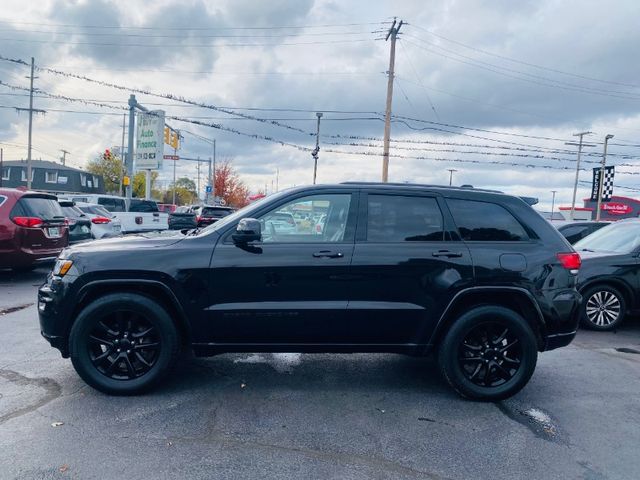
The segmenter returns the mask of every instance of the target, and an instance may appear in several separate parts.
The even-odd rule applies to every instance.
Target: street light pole
[[[578,146],[577,160],[576,171],[574,183],[572,203],[570,217],[573,222],[575,213],[575,206],[577,191],[577,187],[579,179],[580,164],[581,158],[581,153],[583,145],[583,139],[584,135],[588,135],[593,132],[588,131],[577,133],[572,136],[579,136],[580,140]]]
[[[319,152],[319,140],[320,124],[320,120],[323,115],[320,111],[316,113],[317,119],[316,145],[316,148],[311,153],[314,160],[313,180],[313,184],[316,184],[317,171],[317,167]]]
[[[449,173],[450,171],[449,186],[452,186],[452,176],[454,172],[458,172],[457,171],[456,169],[448,169]]]
[[[553,190],[551,191],[552,195],[552,202],[551,215],[550,220],[553,221],[555,204],[555,199],[557,191],[555,190]]]
[[[615,135],[609,134],[605,136],[603,156],[601,166],[599,183],[598,194],[597,210],[596,215],[596,221],[600,221],[601,213],[601,208],[603,192],[604,177],[605,173],[606,161],[607,149],[608,141]]]

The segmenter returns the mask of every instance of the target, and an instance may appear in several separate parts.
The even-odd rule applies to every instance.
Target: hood
[[[73,246],[65,249],[65,255],[76,253],[134,250],[163,247],[169,246],[182,240],[186,237],[179,231],[166,231],[162,232],[154,232],[111,238],[97,240]]]

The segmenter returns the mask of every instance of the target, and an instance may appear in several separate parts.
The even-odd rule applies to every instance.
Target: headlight
[[[72,260],[58,259],[55,264],[52,274],[56,276],[62,277],[67,274],[67,273],[73,264]]]

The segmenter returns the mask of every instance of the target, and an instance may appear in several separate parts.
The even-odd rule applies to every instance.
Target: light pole
[[[452,186],[452,176],[454,172],[458,172],[457,171],[456,169],[448,169],[449,173],[450,171],[449,186]]]
[[[574,220],[575,212],[575,204],[577,191],[577,187],[579,179],[579,174],[581,157],[581,153],[583,145],[583,136],[591,134],[593,132],[587,131],[574,134],[573,136],[579,136],[580,138],[578,145],[577,163],[574,184],[572,204],[570,216],[570,220]],[[566,145],[576,145],[575,143],[569,142],[565,142]]]
[[[553,190],[551,191],[552,195],[552,201],[551,216],[550,220],[553,221],[554,214],[555,200],[556,195],[557,191],[555,190]]]
[[[605,136],[604,147],[602,162],[601,166],[599,183],[598,194],[597,210],[596,215],[596,221],[600,221],[603,190],[604,179],[606,163],[607,148],[608,142],[615,135],[609,134]]]
[[[323,115],[320,111],[316,113],[317,119],[317,126],[316,141],[316,145],[315,149],[310,153],[314,159],[313,182],[313,184],[316,184],[317,169],[317,165],[319,152],[319,142],[320,120]]]

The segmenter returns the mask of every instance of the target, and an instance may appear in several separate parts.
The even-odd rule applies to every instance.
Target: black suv
[[[94,388],[113,394],[134,394],[155,385],[174,362],[181,348],[191,348],[198,357],[228,352],[390,352],[422,356],[436,351],[443,376],[462,396],[493,401],[513,395],[527,383],[535,368],[538,352],[568,345],[576,334],[580,297],[574,286],[581,259],[563,237],[522,199],[491,191],[436,186],[352,183],[296,188],[271,195],[206,227],[183,235],[110,239],[65,249],[45,284],[39,289],[38,304],[42,335],[66,357],[70,357],[79,375]],[[312,222],[300,222],[294,229],[273,229],[263,220],[275,211],[326,217],[320,234]]]

